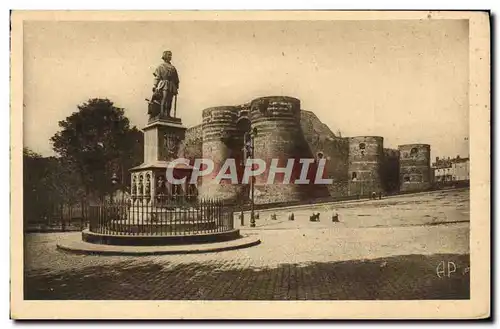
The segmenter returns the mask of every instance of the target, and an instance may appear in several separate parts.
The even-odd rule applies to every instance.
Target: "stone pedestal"
[[[160,195],[167,197],[176,194],[183,193],[175,189],[185,189],[184,186],[172,186],[166,182],[166,170],[169,162],[177,158],[180,144],[184,140],[186,128],[183,126],[180,118],[158,118],[149,121],[147,125],[142,129],[144,133],[144,162],[140,165],[131,169],[131,196],[133,201],[141,200],[152,206],[156,197]]]

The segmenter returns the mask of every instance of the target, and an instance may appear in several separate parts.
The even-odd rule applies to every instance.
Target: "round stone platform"
[[[200,244],[180,245],[146,246],[114,245],[99,244],[91,243],[80,240],[70,241],[57,244],[58,249],[68,252],[82,254],[107,255],[127,255],[136,256],[157,255],[180,254],[190,254],[199,253],[218,252],[250,247],[260,244],[260,240],[257,235],[244,235],[236,239],[228,241]]]
[[[114,221],[106,228],[109,230],[116,231],[116,234],[125,234],[125,232],[131,232],[135,234],[165,235],[180,234],[185,234],[181,232],[191,232],[215,230],[217,226],[216,220],[202,220],[200,219],[195,221],[191,220],[165,221],[160,222],[146,221],[137,223],[128,220],[122,221]]]
[[[87,229],[82,232],[82,241],[95,244],[113,245],[134,246],[150,246],[173,245],[199,244],[206,243],[213,243],[234,240],[240,238],[240,231],[237,229],[221,232],[199,233],[183,233],[163,235],[159,234],[125,234],[118,232],[111,232],[107,234],[91,232]]]

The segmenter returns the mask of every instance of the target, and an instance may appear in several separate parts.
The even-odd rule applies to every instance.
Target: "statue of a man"
[[[160,106],[160,116],[165,115],[165,110],[168,118],[171,111],[173,97],[178,94],[179,84],[179,77],[176,69],[171,63],[172,55],[172,51],[164,51],[162,57],[164,62],[157,67],[154,73],[155,78],[153,90],[154,96],[157,95],[159,100],[161,97]]]

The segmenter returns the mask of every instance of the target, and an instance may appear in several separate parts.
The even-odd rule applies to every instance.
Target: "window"
[[[357,173],[356,172],[352,172],[352,178],[351,176],[352,180],[356,180],[357,178]]]
[[[416,148],[412,148],[410,152],[410,156],[416,156],[418,153],[418,149]]]
[[[410,177],[408,176],[404,176],[404,182],[410,182]]]
[[[359,149],[362,150],[364,150],[366,146],[365,143],[360,143],[359,145]]]

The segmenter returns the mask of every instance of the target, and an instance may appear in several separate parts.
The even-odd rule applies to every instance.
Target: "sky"
[[[468,156],[469,112],[468,84],[469,74],[468,22],[464,20],[392,20],[388,21],[205,21],[55,22],[31,21],[24,24],[24,146],[44,155],[54,155],[49,139],[59,130],[58,122],[77,111],[77,106],[92,98],[108,98],[124,110],[133,125],[141,128],[148,122],[146,99],[150,97],[155,67],[161,63],[162,52],[170,49],[173,53],[172,63],[178,70],[181,80],[176,113],[187,127],[201,123],[201,110],[214,106],[242,104],[260,96],[283,95],[300,98],[302,109],[313,111],[334,133],[341,132],[343,136],[375,135],[384,137],[384,147],[396,148],[398,144],[421,143],[431,144],[431,156]]]

